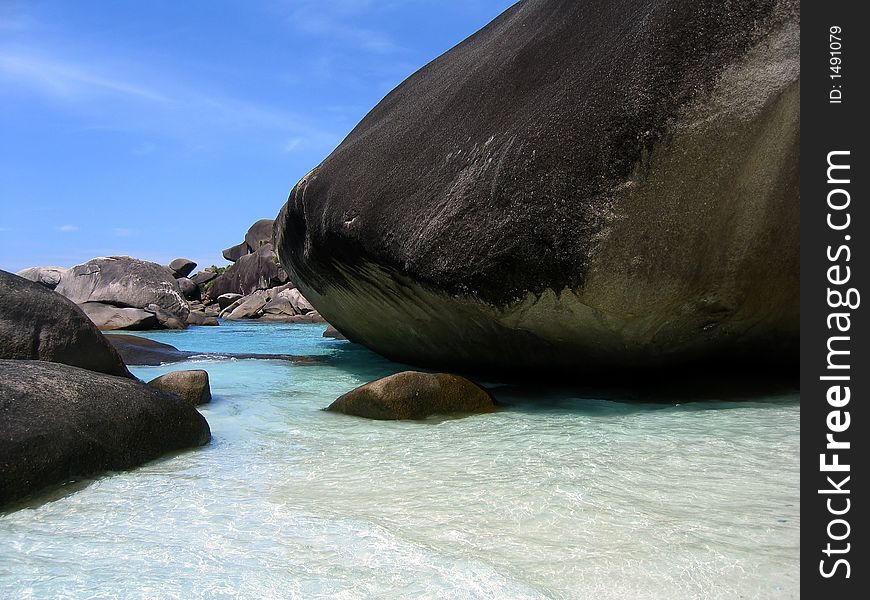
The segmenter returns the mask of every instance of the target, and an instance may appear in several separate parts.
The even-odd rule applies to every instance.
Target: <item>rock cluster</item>
[[[264,290],[258,290],[244,297],[238,294],[226,294],[217,298],[218,306],[224,306],[219,315],[226,320],[258,319],[264,321],[299,323],[320,323],[324,322],[321,316],[293,285],[289,283]]]
[[[43,285],[0,270],[0,506],[19,500],[43,488],[101,472],[134,467],[169,451],[206,444],[211,436],[205,419],[181,397],[149,387],[132,377],[117,351],[76,303]],[[175,390],[186,395],[193,385]],[[175,378],[198,379],[196,375]],[[200,386],[199,399],[205,395]],[[153,303],[154,310],[164,310]]]

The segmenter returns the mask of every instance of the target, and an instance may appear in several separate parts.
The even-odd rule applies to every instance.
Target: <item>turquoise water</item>
[[[373,422],[318,410],[355,385],[404,368],[354,345],[322,338],[323,326],[239,323],[146,335],[185,350],[320,355],[324,364],[300,365],[275,360],[216,360],[132,369],[143,380],[173,370],[202,367],[210,373],[214,401],[202,408],[215,437],[209,447],[164,458],[129,472],[111,474],[67,488],[28,507],[0,517],[0,597],[5,598],[614,598],[795,598],[799,596],[799,402],[796,394],[745,401],[641,404],[575,396],[561,390],[496,388],[497,397],[509,406],[501,412],[462,419],[415,422]]]

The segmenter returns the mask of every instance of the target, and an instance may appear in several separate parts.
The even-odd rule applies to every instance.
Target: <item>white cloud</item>
[[[58,227],[57,228],[58,231],[65,232],[72,232],[79,231],[80,228],[78,226],[71,224],[65,224]]]

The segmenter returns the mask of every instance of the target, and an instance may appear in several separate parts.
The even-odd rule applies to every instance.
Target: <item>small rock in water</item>
[[[183,371],[174,371],[158,377],[147,383],[150,387],[174,394],[192,406],[197,406],[210,402],[211,398],[208,372],[204,370],[187,370]]]
[[[323,333],[322,336],[326,338],[332,338],[338,340],[347,340],[347,337],[330,324]]]
[[[496,410],[497,404],[489,392],[466,378],[446,373],[428,373],[413,371],[405,371],[363,385],[341,396],[325,410],[379,420],[395,420],[422,419],[434,415],[487,413]]]

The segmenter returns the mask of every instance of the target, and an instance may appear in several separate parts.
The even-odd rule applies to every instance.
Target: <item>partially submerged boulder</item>
[[[203,445],[210,440],[208,423],[194,408],[177,397],[151,388],[135,380],[107,375],[62,364],[37,361],[0,360],[0,505],[21,499],[46,487],[107,471],[128,469],[142,464],[167,452]]]
[[[131,377],[119,354],[106,340],[91,320],[73,302],[42,285],[0,270],[0,359],[38,360],[62,363],[101,373],[125,377]]]
[[[173,316],[178,322],[185,323],[189,309],[188,305],[171,270],[158,264],[129,257],[96,258],[68,270],[61,279],[56,291],[79,304],[87,302],[100,302],[121,307],[128,307],[149,310],[149,305],[156,305],[158,309]],[[159,322],[162,316],[156,315]]]
[[[322,337],[335,339],[336,340],[347,340],[347,337],[330,324],[323,333]]]
[[[343,395],[330,405],[326,410],[351,415],[380,420],[422,419],[434,415],[468,414],[492,412],[497,409],[497,404],[489,392],[465,378],[451,374],[441,373],[434,374],[414,371],[406,371],[365,384]]]
[[[60,267],[49,267],[32,267],[21,270],[16,273],[19,276],[42,285],[51,289],[55,289],[59,283],[62,275],[68,269]]]
[[[186,370],[171,372],[158,377],[148,382],[148,386],[176,395],[192,406],[197,406],[210,402],[211,396],[208,372],[204,370]]]
[[[799,240],[800,42],[798,0],[567,2],[563,0],[526,0],[516,3],[492,23],[411,76],[375,107],[328,158],[296,184],[276,222],[276,248],[295,285],[327,319],[352,338],[395,360],[433,366],[491,369],[586,369],[666,366],[698,361],[796,361],[799,341]]]
[[[146,330],[158,328],[158,321],[154,314],[145,310],[134,308],[123,308],[98,302],[85,302],[79,306],[85,314],[101,331],[114,330]]]

